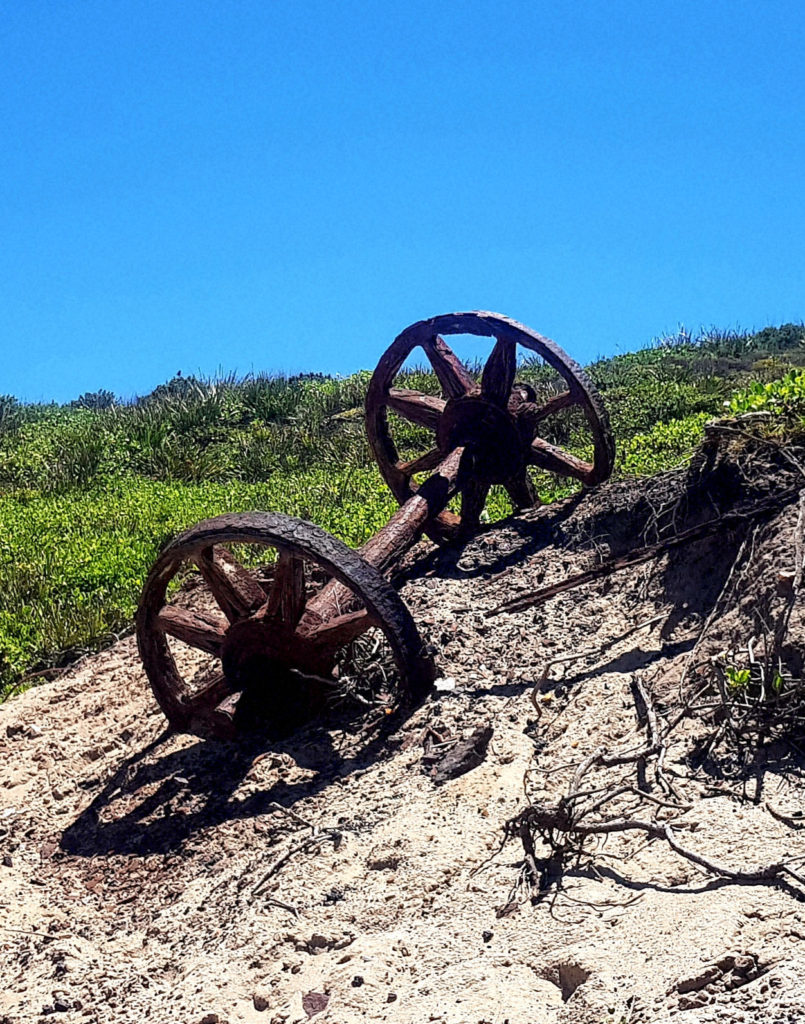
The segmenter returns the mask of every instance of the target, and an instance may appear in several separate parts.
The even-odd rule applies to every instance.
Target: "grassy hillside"
[[[291,378],[262,376],[205,380],[177,376],[148,395],[123,405],[107,392],[87,393],[68,406],[24,404],[9,396],[0,396],[0,693],[10,693],[25,677],[98,645],[129,625],[146,571],[164,540],[197,520],[220,512],[270,509],[308,518],[356,546],[385,523],[396,507],[374,464],[363,431],[362,404],[370,373],[363,372],[341,380],[312,374]],[[651,473],[676,465],[697,445],[705,419],[722,410],[737,389],[748,389],[741,401],[764,403],[762,385],[805,363],[805,327],[787,325],[751,334],[715,332],[662,339],[644,350],[598,361],[588,368],[608,407],[618,446],[617,473]],[[586,441],[572,415],[551,425],[556,441],[583,454]],[[536,360],[523,366],[519,375],[547,393],[552,387],[550,370]],[[569,493],[573,485],[544,475],[537,482],[544,501]],[[414,369],[401,385],[439,393],[434,377]],[[494,493],[489,513],[495,519],[510,511],[504,493]],[[417,451],[418,429],[399,423],[403,445]]]

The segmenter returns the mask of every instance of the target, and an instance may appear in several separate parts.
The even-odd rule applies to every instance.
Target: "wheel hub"
[[[490,483],[503,483],[523,469],[526,455],[521,436],[512,414],[479,397],[473,396],[464,396],[447,402],[439,423],[437,433],[437,442],[441,451],[447,453],[461,446],[472,456],[472,473]]]
[[[232,624],[227,631],[221,650],[222,666],[227,679],[234,688],[243,689],[248,683],[254,686],[273,685],[272,675],[293,668],[312,675],[326,674],[330,671],[333,661],[327,650],[302,636],[298,632],[270,619],[256,617]]]
[[[221,651],[222,666],[230,688],[242,694],[237,706],[239,719],[265,722],[282,734],[313,718],[322,709],[327,695],[323,679],[332,669],[332,658],[319,646],[271,620],[255,618],[234,623],[228,630]]]

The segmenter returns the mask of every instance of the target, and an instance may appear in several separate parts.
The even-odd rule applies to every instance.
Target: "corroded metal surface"
[[[147,578],[137,614],[137,640],[144,668],[161,708],[176,730],[221,737],[234,736],[238,726],[238,694],[259,676],[265,679],[267,704],[271,703],[271,679],[289,672],[319,674],[329,669],[339,648],[372,625],[382,629],[398,666],[403,691],[415,699],[428,689],[434,670],[413,620],[401,598],[378,571],[347,546],[315,525],[282,514],[256,513],[223,515],[202,522],[171,541],[163,550]],[[362,606],[359,613],[326,620],[315,614],[308,616],[303,583],[305,567],[313,565],[331,577]],[[169,584],[187,564],[227,566],[214,574],[202,571],[211,593],[223,615],[165,604]],[[195,648],[221,656],[223,671],[199,692],[192,692],[181,674],[167,639],[172,636]],[[274,579],[267,589],[226,550],[230,544],[257,544],[275,548],[280,554]]]
[[[338,651],[373,626],[382,630],[394,655],[404,693],[415,699],[426,693],[435,672],[409,611],[384,577],[425,532],[438,541],[470,535],[478,526],[491,485],[503,484],[516,508],[540,503],[527,467],[535,466],[594,485],[610,474],[615,451],[604,406],[584,371],[550,340],[503,316],[477,312],[452,314],[413,324],[385,352],[370,382],[366,403],[367,433],[382,474],[402,506],[386,525],[356,553],[315,525],[287,516],[268,513],[229,514],[201,522],[166,545],[148,577],[137,614],[138,644],[146,673],[162,710],[177,730],[227,737],[234,735],[255,701],[269,711],[278,701],[322,703]],[[587,462],[538,436],[541,423],[572,405],[583,410],[593,441],[593,462]],[[563,377],[568,389],[540,403],[532,385],[516,380],[517,344],[537,353]],[[403,363],[417,345],[422,348],[442,389],[442,398],[391,386]],[[221,669],[195,691],[184,681],[171,650],[169,636],[220,661]],[[494,337],[493,349],[477,382],[440,335],[455,333]],[[401,461],[389,428],[388,410],[434,433],[433,446],[415,458]],[[170,582],[190,564],[198,569],[216,608],[201,608],[166,602]],[[229,549],[232,544],[256,544],[276,549],[277,557],[269,584],[239,562]],[[311,567],[328,579],[311,594],[306,581]],[[448,502],[460,494],[460,516],[448,511]]]
[[[588,487],[607,479],[614,463],[614,444],[604,404],[585,372],[553,341],[508,318],[488,312],[452,313],[416,323],[402,332],[381,359],[370,382],[366,403],[367,433],[381,473],[403,507],[419,489],[413,475],[440,463],[460,447],[464,450],[456,484],[461,494],[461,516],[443,510],[427,526],[427,532],[439,541],[470,533],[477,527],[491,484],[503,483],[515,507],[529,507],[539,502],[527,470],[529,465],[578,479]],[[547,418],[573,406],[579,407],[587,420],[594,454],[590,463],[538,437],[539,427]],[[540,356],[564,378],[567,390],[538,405],[533,387],[516,380],[517,344]],[[393,387],[395,377],[416,347],[422,348],[442,388],[442,398]],[[447,345],[443,334],[472,334],[496,339],[478,384]],[[434,432],[434,446],[418,458],[401,461],[389,424],[388,411]]]

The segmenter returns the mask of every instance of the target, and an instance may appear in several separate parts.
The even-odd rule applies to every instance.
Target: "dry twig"
[[[578,862],[587,854],[588,840],[631,831],[643,832],[652,840],[663,840],[680,856],[713,875],[741,884],[776,884],[787,878],[805,886],[805,877],[793,868],[797,859],[782,859],[748,869],[736,869],[705,857],[679,841],[668,816],[690,811],[692,804],[679,800],[664,776],[663,762],[670,731],[669,725],[661,723],[649,690],[636,674],[632,684],[639,717],[647,731],[644,745],[628,750],[610,753],[601,745],[577,765],[565,794],[555,804],[533,803],[504,825],[504,843],[509,838],[519,838],[524,850],[523,876],[532,887],[545,892],[554,877],[561,876],[561,865],[570,861]],[[589,778],[594,769],[630,766],[637,772],[637,785],[623,778],[598,785]],[[654,779],[666,795],[660,798],[650,792],[645,782],[645,767],[651,758],[655,758]],[[540,838],[552,853],[547,860],[537,857],[535,838]],[[638,816],[639,809],[648,805],[655,809],[651,818]],[[624,805],[627,793],[634,798],[633,806]]]
[[[272,803],[269,808],[284,814],[298,824],[311,830],[310,834],[291,844],[281,855],[277,857],[252,889],[252,895],[258,895],[263,889],[268,881],[296,854],[327,841],[332,841],[336,850],[343,839],[343,833],[338,829],[330,827],[322,829],[301,816],[296,812],[277,803]],[[271,902],[296,914],[296,908],[272,898]]]
[[[767,801],[765,807],[773,817],[784,824],[794,829],[801,829],[805,828],[805,816],[801,811],[794,815],[788,815],[775,808],[771,803]]]
[[[800,494],[800,488],[790,488],[771,499],[757,502],[748,508],[723,514],[717,518],[698,525],[651,546],[636,548],[625,554],[611,558],[585,571],[566,578],[530,594],[517,597],[505,602],[487,611],[485,616],[490,617],[503,613],[511,613],[541,604],[561,593],[621,570],[653,559],[674,548],[750,520],[779,511],[787,503]]]
[[[536,710],[541,712],[537,700],[541,689],[549,677],[550,670],[557,665],[566,664],[589,657],[599,656],[629,637],[643,629],[654,625],[667,617],[667,613],[663,612],[629,629],[595,648],[588,648],[573,654],[565,655],[549,660],[544,667],[532,690],[530,698]]]

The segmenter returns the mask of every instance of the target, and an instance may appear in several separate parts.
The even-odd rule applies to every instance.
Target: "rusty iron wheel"
[[[491,485],[503,484],[515,509],[539,505],[538,495],[528,472],[529,465],[581,481],[587,488],[603,482],[611,473],[615,456],[614,441],[603,402],[584,370],[553,341],[500,314],[477,311],[442,315],[413,324],[401,333],[383,355],[371,379],[366,397],[366,424],[369,441],[383,477],[402,506],[419,490],[414,475],[435,470],[456,451],[462,451],[458,485],[461,496],[460,516],[444,509],[429,523],[426,531],[434,540],[443,541],[472,533],[477,528]],[[539,425],[550,417],[575,405],[583,411],[592,440],[593,460],[589,463],[538,436]],[[567,388],[539,405],[531,385],[516,380],[518,344],[538,355],[559,374]],[[442,397],[392,387],[397,374],[416,346],[422,348],[442,389]],[[433,446],[418,458],[402,461],[389,426],[388,410],[435,434]],[[477,383],[441,335],[466,334],[491,337],[496,341]]]
[[[201,522],[166,544],[152,568],[143,589],[136,620],[138,646],[147,677],[160,707],[175,730],[228,739],[251,724],[249,717],[258,701],[268,721],[281,702],[283,717],[306,700],[321,705],[334,681],[330,673],[342,650],[371,628],[379,629],[388,643],[399,673],[394,700],[399,703],[421,698],[433,680],[433,668],[412,617],[401,598],[379,572],[339,540],[311,523],[281,514],[254,512],[222,515]],[[202,679],[188,680],[179,669],[169,637],[182,642],[197,661],[203,657]],[[268,548],[277,552],[272,570],[245,568],[229,549],[242,550]],[[198,571],[176,595],[170,583],[187,581],[189,569]]]

